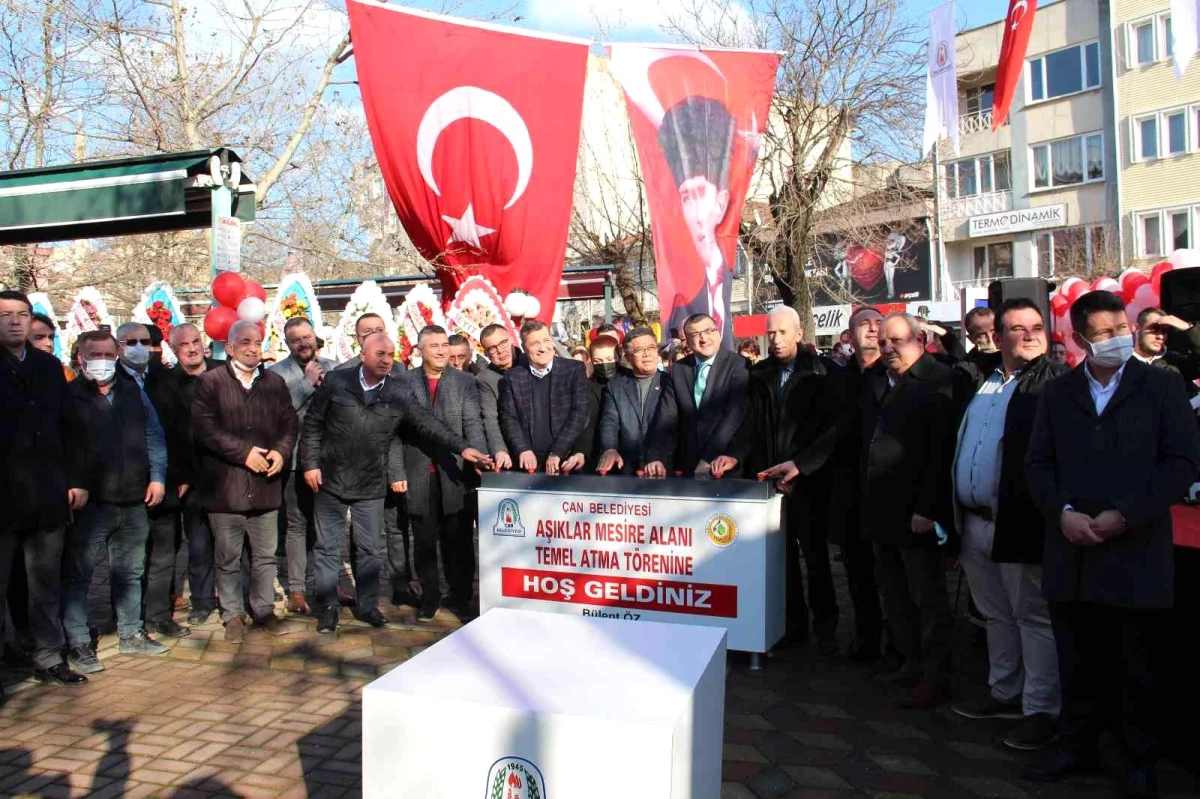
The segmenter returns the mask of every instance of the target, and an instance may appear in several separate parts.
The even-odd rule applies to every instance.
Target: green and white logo
[[[489,771],[485,799],[547,799],[544,780],[540,771],[533,763],[523,758],[515,757],[506,757],[495,762]]]

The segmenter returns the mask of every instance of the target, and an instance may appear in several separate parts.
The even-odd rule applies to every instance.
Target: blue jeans
[[[122,638],[132,636],[143,629],[141,614],[143,577],[149,528],[147,509],[143,504],[124,506],[89,503],[76,514],[74,523],[68,527],[63,556],[62,621],[67,645],[74,647],[90,643],[87,606],[89,589],[98,551],[101,546],[107,546],[112,602],[116,612],[119,634]]]
[[[366,500],[346,501],[321,490],[314,497],[314,517],[317,535],[313,553],[317,605],[323,607],[337,604],[336,592],[347,531],[347,514],[349,514],[355,552],[356,601],[359,614],[378,608],[379,586],[384,547],[384,498]]]

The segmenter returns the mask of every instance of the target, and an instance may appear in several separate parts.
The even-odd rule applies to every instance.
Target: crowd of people
[[[237,322],[225,342],[227,361],[210,360],[195,325],[177,325],[169,336],[178,364],[166,369],[144,324],[81,335],[76,360],[66,369],[52,355],[54,322],[36,317],[24,294],[0,292],[0,450],[8,467],[0,499],[9,510],[0,533],[0,596],[41,680],[76,686],[101,669],[86,599],[99,547],[106,547],[120,652],[148,656],[167,651],[156,638],[186,636],[190,628],[174,620],[177,550],[187,551],[191,626],[220,613],[226,641],[241,642],[248,628],[285,633],[274,608],[276,579],[285,586],[287,612],[315,614],[319,633],[336,631],[342,604],[367,625],[386,626],[379,595],[386,569],[394,604],[415,607],[418,621],[432,620],[441,607],[468,620],[474,611],[476,484],[486,470],[772,480],[785,493],[787,644],[812,639],[821,656],[836,655],[839,618],[828,545],[841,546],[856,631],[846,657],[878,663],[878,681],[897,688],[902,705],[919,710],[950,700],[951,618],[946,561],[958,557],[987,630],[988,688],[951,706],[964,717],[1019,719],[1002,740],[1017,750],[1049,749],[1045,760],[1026,769],[1027,778],[1051,781],[1094,767],[1097,734],[1116,719],[1130,755],[1127,791],[1152,796],[1159,730],[1155,685],[1173,576],[1171,510],[1200,472],[1200,432],[1189,404],[1198,360],[1166,351],[1165,335],[1176,328],[1200,345],[1198,329],[1155,308],[1142,312],[1133,331],[1118,296],[1095,290],[1071,306],[1074,341],[1087,356],[1084,365],[1068,370],[1037,304],[1021,298],[967,314],[968,353],[952,331],[906,314],[859,309],[830,357],[806,347],[800,317],[788,306],[769,312],[766,357],[747,345],[728,351],[711,316],[694,314],[665,348],[650,327],[597,326],[587,347],[570,353],[539,320],[526,321],[516,342],[501,325],[487,327],[477,343],[433,325],[419,334],[420,367],[402,368],[379,315],[363,315],[354,329],[361,356],[339,365],[323,358],[313,326],[301,317],[285,325],[288,357],[266,368],[257,325]],[[348,551],[354,574],[353,598],[338,583]],[[288,568],[275,574],[280,545]]]

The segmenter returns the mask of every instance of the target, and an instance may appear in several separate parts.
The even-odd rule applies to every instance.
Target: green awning
[[[20,244],[207,228],[211,226],[211,195],[210,158],[215,155],[225,163],[240,163],[240,159],[231,149],[217,149],[100,161],[0,173],[0,245]],[[248,176],[242,173],[232,212],[245,223],[255,219],[255,186]]]

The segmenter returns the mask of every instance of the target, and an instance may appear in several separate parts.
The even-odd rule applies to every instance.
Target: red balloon
[[[1073,304],[1077,298],[1090,290],[1089,285],[1081,280],[1080,281],[1072,283],[1066,293],[1066,297],[1068,301],[1068,305]]]
[[[1050,304],[1053,314],[1057,316],[1065,313],[1069,307],[1069,302],[1066,297],[1058,293],[1056,293],[1050,297]]]
[[[212,283],[212,297],[222,306],[227,306],[235,309],[240,301],[246,296],[247,287],[246,282],[239,274],[232,272],[220,272]]]
[[[245,288],[243,299],[246,297],[257,297],[265,303],[267,299],[266,291],[262,284],[255,280],[244,280]]]
[[[204,331],[214,341],[223,342],[227,340],[230,329],[238,320],[237,312],[234,308],[224,305],[211,308],[204,317]]]
[[[1158,263],[1151,269],[1150,280],[1156,293],[1161,293],[1161,280],[1164,273],[1174,270],[1174,265],[1166,261]]]
[[[1129,273],[1122,282],[1122,296],[1127,305],[1131,302],[1139,288],[1152,282],[1144,273],[1137,272],[1135,273]]]

